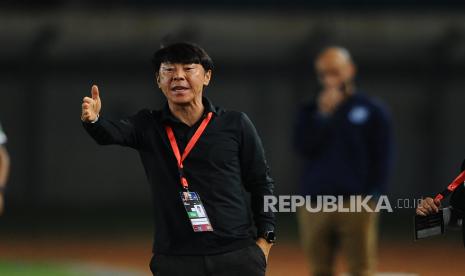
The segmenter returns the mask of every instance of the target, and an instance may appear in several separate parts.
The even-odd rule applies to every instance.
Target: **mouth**
[[[172,91],[176,93],[181,93],[185,92],[189,90],[189,87],[183,86],[173,86],[172,88],[171,86],[171,91]]]

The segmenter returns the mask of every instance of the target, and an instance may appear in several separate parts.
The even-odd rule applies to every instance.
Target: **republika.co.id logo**
[[[325,195],[312,196],[290,195],[282,195],[278,196],[268,195],[264,195],[264,212],[296,212],[297,208],[304,207],[309,212],[315,213],[318,212],[342,212],[346,213],[355,212],[380,212],[382,211],[393,212],[392,206],[387,195],[382,195],[376,198],[371,195],[362,196],[360,195],[343,196]]]

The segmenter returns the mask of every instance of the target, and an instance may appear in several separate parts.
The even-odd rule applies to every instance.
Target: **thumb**
[[[92,96],[92,99],[95,100],[99,99],[99,92],[98,87],[97,85],[93,85],[92,88],[91,92]]]

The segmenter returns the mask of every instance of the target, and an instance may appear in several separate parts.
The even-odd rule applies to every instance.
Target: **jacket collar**
[[[181,121],[172,114],[169,108],[169,106],[167,102],[166,102],[161,112],[161,121],[165,123],[168,122],[181,123]],[[202,101],[204,108],[204,112],[202,117],[206,115],[207,113],[212,112],[216,115],[217,115],[218,111],[217,109],[207,97],[202,97]]]

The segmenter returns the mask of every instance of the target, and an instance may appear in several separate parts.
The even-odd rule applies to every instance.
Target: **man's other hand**
[[[272,243],[268,243],[264,238],[258,238],[256,241],[256,243],[260,248],[263,252],[265,256],[266,261],[268,261],[268,256],[271,248],[273,244]]]

